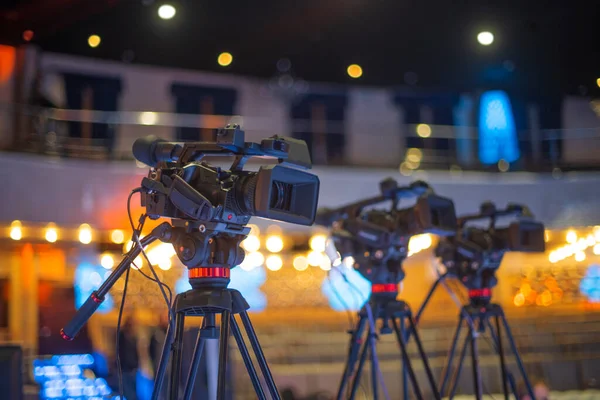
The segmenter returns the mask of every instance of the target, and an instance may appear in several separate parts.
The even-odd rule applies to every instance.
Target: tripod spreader
[[[142,248],[145,247],[158,239],[166,241],[170,240],[171,226],[168,222],[164,222],[153,229],[150,234],[140,240],[142,247],[135,244],[130,251],[126,254],[121,262],[102,284],[98,289],[93,292],[75,314],[65,327],[61,329],[60,333],[63,339],[68,340],[73,340],[78,333],[104,301],[106,295],[122,275],[130,266],[130,265],[141,252]]]

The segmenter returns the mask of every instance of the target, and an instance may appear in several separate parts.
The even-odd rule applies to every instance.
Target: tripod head
[[[468,215],[458,218],[459,227],[454,236],[445,237],[441,239],[435,252],[447,270],[447,275],[459,279],[468,290],[472,299],[477,298],[489,301],[491,290],[497,283],[496,272],[500,265],[505,254],[510,251],[523,252],[545,252],[544,224],[533,220],[533,215],[526,206],[515,204],[509,204],[504,210],[498,210],[492,202],[486,202],[481,205],[479,214]],[[496,227],[500,217],[517,217],[517,221],[511,221],[507,226],[500,228]],[[473,226],[468,226],[469,223],[488,221],[487,227]]]
[[[434,194],[428,184],[422,181],[417,181],[406,187],[399,187],[395,180],[389,178],[380,182],[381,195],[353,203],[336,209],[322,209],[317,214],[316,222],[331,228],[331,235],[338,251],[342,257],[351,256],[355,259],[354,268],[372,283],[372,292],[381,295],[387,293],[394,296],[397,292],[397,286],[405,276],[401,266],[408,254],[408,242],[412,236],[424,233],[434,233],[440,235],[452,233],[456,230],[456,217],[452,200]],[[398,207],[399,202],[406,199],[415,199],[416,203],[411,207],[402,208]],[[365,209],[387,201],[392,201],[389,209]]]

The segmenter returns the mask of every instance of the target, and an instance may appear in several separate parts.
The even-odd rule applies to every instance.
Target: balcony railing
[[[180,136],[195,137],[199,140],[210,140],[214,129],[229,123],[240,124],[246,132],[246,140],[253,141],[275,134],[297,137],[306,140],[310,148],[314,165],[331,165],[399,168],[401,173],[408,175],[419,169],[510,171],[551,171],[557,174],[567,170],[600,170],[600,162],[596,149],[600,148],[600,128],[588,129],[564,129],[518,132],[515,144],[520,156],[516,159],[503,159],[502,143],[491,138],[492,153],[497,152],[500,156],[485,164],[480,161],[479,152],[482,145],[477,127],[427,125],[425,129],[417,125],[362,123],[351,124],[342,121],[308,120],[297,119],[278,122],[269,117],[249,116],[197,115],[153,112],[111,112],[92,110],[71,110],[9,105],[2,105],[0,109],[0,137],[6,149],[65,157],[100,159],[131,159],[131,145],[136,138],[151,134],[176,142]]]

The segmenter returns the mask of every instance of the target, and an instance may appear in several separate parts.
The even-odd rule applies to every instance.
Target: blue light
[[[322,286],[322,292],[328,299],[330,305],[334,310],[339,311],[349,310],[356,311],[360,309],[369,297],[371,292],[371,283],[361,275],[358,271],[341,266],[337,268],[332,269],[329,274],[329,278],[324,280]]]
[[[600,265],[594,265],[589,266],[584,277],[580,283],[580,290],[583,295],[591,302],[600,302]]]
[[[520,154],[514,119],[511,104],[508,95],[503,91],[487,91],[481,97],[480,102],[479,125],[479,159],[484,164],[494,164],[502,159],[510,163],[518,161]]]
[[[98,289],[105,279],[107,271],[103,268],[99,266],[94,266],[90,264],[84,263],[77,266],[75,273],[75,280],[74,284],[75,290],[75,303],[76,309],[79,309],[88,298],[94,290]],[[105,296],[105,300],[99,307],[97,312],[104,313],[109,312],[113,307],[113,300],[109,293]]]
[[[238,290],[244,297],[250,306],[249,312],[256,312],[264,310],[267,304],[267,300],[265,294],[260,289],[266,280],[266,272],[263,266],[256,267],[249,271],[244,270],[239,267],[234,268],[231,270],[231,274],[229,287]]]

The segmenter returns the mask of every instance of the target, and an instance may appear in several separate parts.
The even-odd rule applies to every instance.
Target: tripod
[[[206,339],[219,339],[219,356],[217,390],[217,400],[225,399],[228,343],[230,329],[235,340],[257,396],[260,400],[267,399],[262,387],[255,367],[245,343],[235,315],[239,315],[264,378],[271,398],[281,399],[253,327],[247,313],[249,306],[243,297],[237,290],[225,288],[199,288],[177,295],[173,307],[175,318],[175,330],[173,334],[170,324],[158,368],[153,391],[152,400],[158,400],[171,353],[172,357],[169,394],[169,400],[179,400],[179,393],[182,369],[183,340],[185,317],[192,316],[200,316],[204,317],[193,352],[192,361],[185,383],[183,399],[190,400]],[[189,271],[196,278],[203,273],[208,277],[229,277],[229,268],[216,268],[194,268]],[[220,315],[220,329],[216,327],[216,315]]]
[[[490,303],[491,288],[469,290],[470,303],[462,308],[448,357],[448,361],[443,373],[442,383],[439,392],[444,395],[448,384],[454,356],[464,321],[468,322],[469,334],[465,337],[459,358],[459,362],[453,375],[449,396],[450,400],[454,397],[468,346],[470,344],[473,379],[475,395],[477,400],[482,399],[483,393],[477,341],[479,335],[485,333],[486,326],[489,330],[493,346],[499,357],[504,397],[508,400],[510,396],[508,385],[510,384],[512,393],[517,396],[515,383],[512,375],[507,371],[502,339],[502,327],[508,340],[529,395],[534,399],[534,394],[509,326],[501,306],[497,304]],[[495,329],[492,323],[491,319],[495,319]]]
[[[349,380],[352,378],[349,398],[354,399],[358,389],[361,376],[368,352],[370,353],[373,393],[373,399],[378,399],[378,384],[379,364],[376,352],[376,345],[377,335],[375,329],[375,320],[382,320],[381,334],[389,334],[394,332],[402,354],[403,376],[403,389],[404,399],[408,399],[407,374],[410,379],[414,394],[419,399],[424,399],[407,351],[407,342],[408,332],[413,332],[416,344],[427,375],[432,392],[435,399],[440,399],[430,367],[415,325],[411,310],[405,302],[396,300],[397,288],[396,284],[373,284],[371,297],[359,313],[359,320],[355,329],[350,331],[351,337],[349,345],[348,358],[342,377],[338,391],[337,400],[342,400]],[[362,340],[367,323],[369,324],[367,331],[366,340]],[[389,325],[390,320],[393,330]],[[404,327],[407,322],[409,327]]]

